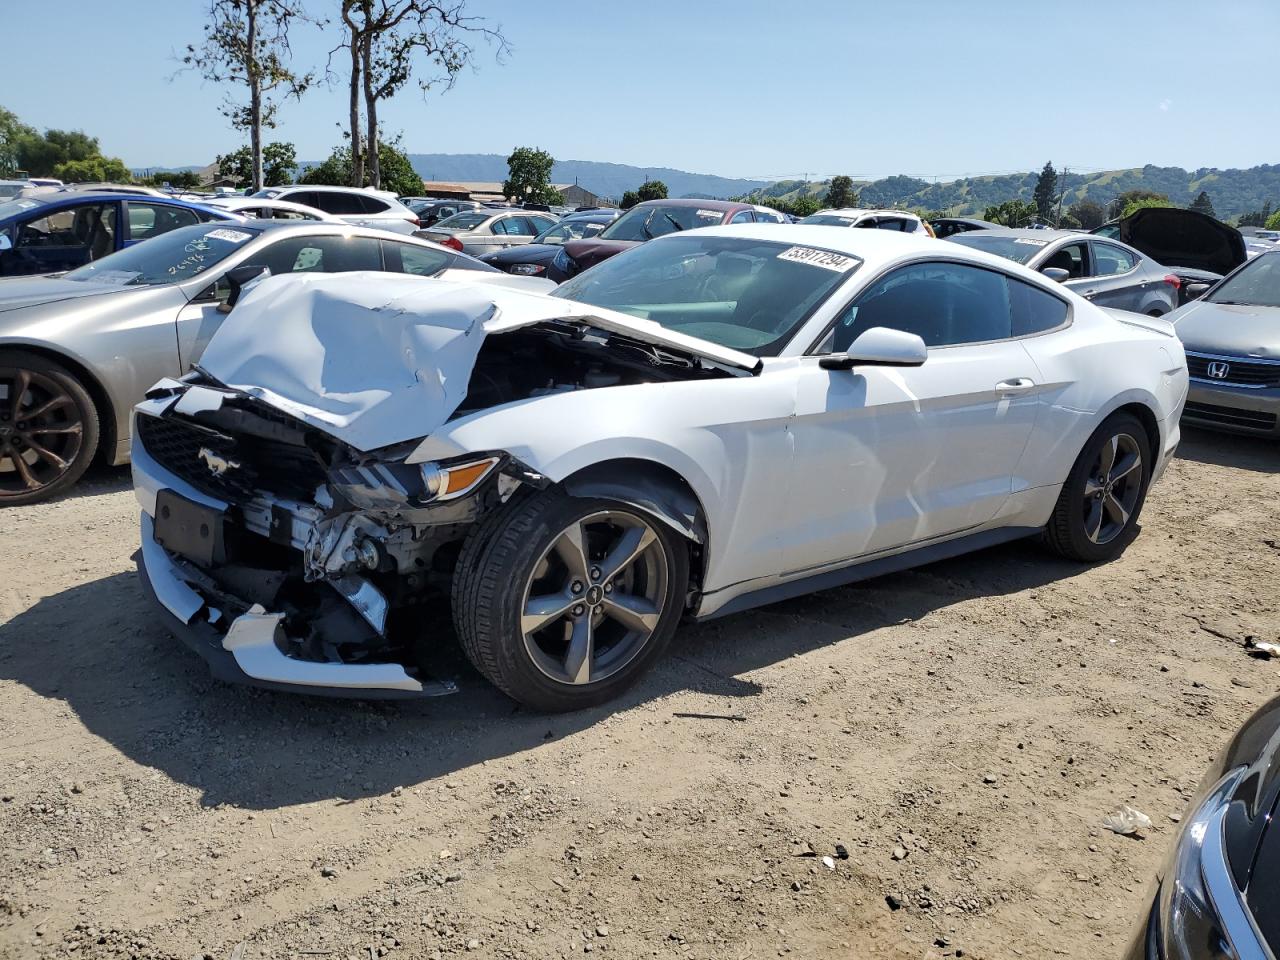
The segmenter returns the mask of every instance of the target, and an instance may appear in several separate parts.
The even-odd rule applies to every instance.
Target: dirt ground
[[[1276,639],[1280,528],[1280,449],[1260,442],[1193,434],[1147,503],[1142,533],[1120,561],[1091,569],[1068,564],[1025,542],[683,630],[665,663],[612,708],[552,718],[521,712],[459,664],[463,690],[453,697],[405,705],[327,701],[221,685],[156,622],[135,581],[136,510],[125,471],[100,471],[71,498],[0,515],[0,957],[425,958],[453,956],[545,958],[593,953],[615,957],[1117,957],[1132,934],[1155,870],[1205,766],[1232,729],[1278,689],[1280,663],[1251,659],[1241,647],[1247,634]],[[1115,836],[1101,827],[1103,816],[1129,802],[1156,823],[1146,840]],[[679,718],[676,712],[740,714],[745,721]]]

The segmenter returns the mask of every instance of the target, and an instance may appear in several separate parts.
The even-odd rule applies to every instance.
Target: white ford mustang
[[[346,696],[426,696],[454,689],[423,668],[432,648],[458,637],[477,670],[515,699],[542,710],[576,709],[615,696],[660,657],[682,618],[705,619],[1037,533],[1058,553],[1086,562],[1115,558],[1133,537],[1146,492],[1173,454],[1188,381],[1182,346],[1166,321],[1102,309],[1010,261],[925,237],[835,228],[743,225],[673,233],[612,258],[559,288],[553,296],[378,274],[267,278],[237,304],[191,375],[159,383],[135,412],[133,467],[142,516],[141,574],[175,629],[224,679]]]

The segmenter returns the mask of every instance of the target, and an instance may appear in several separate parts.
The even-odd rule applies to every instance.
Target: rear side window
[[[390,272],[399,272],[419,276],[434,276],[450,266],[453,257],[441,251],[406,243],[383,240],[382,245],[386,268]]]
[[[1094,263],[1093,276],[1105,276],[1123,274],[1133,269],[1137,262],[1135,257],[1127,251],[1115,245],[1093,242]]]
[[[269,267],[272,275],[300,272],[322,272],[331,273],[366,270],[382,271],[382,259],[378,240],[365,237],[315,236],[282,239],[260,251],[245,262],[249,265]]]
[[[313,195],[315,199],[314,204],[320,209],[328,213],[338,216],[360,215],[365,211],[361,196],[354,193],[318,191]]]
[[[362,207],[362,212],[372,214],[376,214],[385,212],[390,209],[389,204],[373,196],[361,195],[356,195],[355,198]]]
[[[136,201],[126,201],[128,219],[129,239],[135,241],[146,239],[166,233],[179,227],[195,225],[201,221],[194,212],[188,209],[161,204]]]
[[[1039,333],[1056,328],[1066,322],[1068,307],[1067,302],[1030,284],[1011,278],[1006,278],[1009,286],[1012,327],[1012,336],[1017,337]]]

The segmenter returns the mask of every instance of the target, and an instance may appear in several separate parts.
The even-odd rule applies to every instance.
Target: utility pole
[[[1064,166],[1063,171],[1060,177],[1061,188],[1057,207],[1056,220],[1058,224],[1061,224],[1062,216],[1062,207],[1067,189],[1067,179],[1069,175],[1069,167]]]

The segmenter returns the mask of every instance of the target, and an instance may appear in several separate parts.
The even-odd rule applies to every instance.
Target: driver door
[[[955,263],[933,262],[902,266],[871,285],[842,314],[818,351],[844,353],[861,331],[878,325],[919,334],[929,348],[928,360],[920,367],[855,366],[852,370],[822,370],[818,356],[803,357],[798,375],[796,415],[792,423],[794,461],[785,550],[786,567],[793,572],[811,571],[847,560],[918,544],[977,528],[993,518],[1009,496],[1037,414],[1037,367],[1013,333],[1008,284],[1002,273]]]

